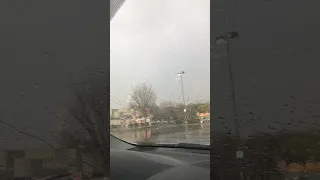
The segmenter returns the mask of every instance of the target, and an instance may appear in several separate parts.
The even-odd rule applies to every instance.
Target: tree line
[[[169,121],[172,120],[178,123],[184,122],[185,118],[190,122],[197,122],[198,118],[197,113],[206,113],[210,112],[210,102],[198,103],[192,103],[185,105],[181,103],[177,103],[170,101],[162,101],[159,105],[156,103],[157,97],[155,92],[152,86],[144,83],[144,84],[137,85],[133,87],[130,96],[130,100],[129,107],[137,111],[141,116],[145,118],[152,114],[152,120],[156,121],[159,120],[165,120]]]
[[[165,101],[158,104],[160,105],[156,105],[151,109],[153,109],[152,114],[153,112],[153,120],[173,120],[177,122],[178,123],[183,123],[186,116],[188,123],[195,123],[199,122],[199,117],[197,113],[209,113],[210,111],[210,106],[209,102],[203,103],[193,103],[187,104],[185,107],[184,105],[180,103],[176,103],[169,101]],[[184,109],[186,109],[185,113]]]

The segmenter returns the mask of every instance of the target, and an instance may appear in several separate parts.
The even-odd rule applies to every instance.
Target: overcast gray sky
[[[193,0],[134,0],[132,1],[126,1],[111,22],[110,33],[111,40],[110,44],[111,54],[111,107],[116,108],[126,106],[132,85],[136,85],[142,83],[147,83],[153,86],[157,94],[159,101],[164,100],[170,100],[178,102],[182,102],[181,97],[181,87],[180,82],[176,80],[176,72],[185,71],[184,82],[186,97],[186,102],[190,102],[202,100],[209,100],[210,96],[210,0],[201,0],[197,1]]]

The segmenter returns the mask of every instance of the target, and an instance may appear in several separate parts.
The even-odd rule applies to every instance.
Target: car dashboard
[[[139,147],[123,142],[118,139],[111,136],[110,141],[111,148],[110,153],[110,159],[111,161],[110,166],[111,174],[110,178],[120,180],[158,180],[162,179],[169,180],[173,179],[180,180],[210,179],[210,150],[203,150],[180,148],[152,147]]]

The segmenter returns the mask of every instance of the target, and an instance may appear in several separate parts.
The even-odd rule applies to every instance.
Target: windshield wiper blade
[[[156,147],[169,148],[180,148],[189,149],[206,150],[210,150],[210,145],[203,144],[189,143],[156,143],[148,141],[136,142],[137,143],[129,142],[128,142],[111,134],[111,136],[123,142],[139,148],[140,147],[151,147],[158,148]]]
[[[145,142],[141,142],[139,143],[135,143],[135,146],[140,147],[155,147],[172,148],[180,148],[189,149],[206,150],[210,150],[210,145],[201,144],[191,143],[161,143]]]
[[[192,147],[194,149],[203,149],[210,150],[210,145],[203,144],[189,143],[179,143],[178,142],[177,147],[188,148]]]

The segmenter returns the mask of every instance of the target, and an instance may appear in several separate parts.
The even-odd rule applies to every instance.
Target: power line
[[[66,155],[58,149],[54,147],[54,146],[47,142],[43,139],[35,135],[22,131],[18,129],[12,125],[9,124],[5,122],[0,120],[0,123],[3,124],[8,127],[17,132],[21,134],[26,135],[30,137],[38,140],[39,141],[43,143],[60,154],[65,157],[72,160],[76,160],[79,164],[80,163],[86,164],[93,168],[98,169],[98,168],[90,163],[83,161],[81,161],[77,159],[75,159]]]

